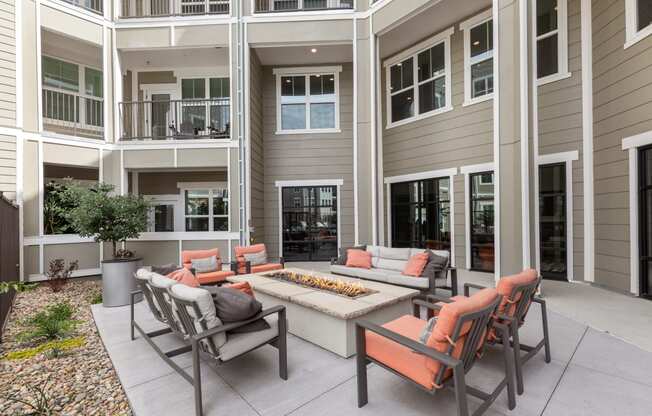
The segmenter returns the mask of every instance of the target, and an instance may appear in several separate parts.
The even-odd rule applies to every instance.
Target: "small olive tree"
[[[118,195],[113,192],[114,186],[103,183],[98,183],[89,188],[73,185],[66,190],[68,196],[79,202],[76,207],[70,210],[67,216],[72,226],[81,237],[94,237],[95,242],[108,242],[112,243],[114,258],[125,257],[118,254],[118,243],[122,243],[131,238],[138,238],[141,232],[147,231],[148,221],[148,211],[151,204],[141,196],[127,195]]]

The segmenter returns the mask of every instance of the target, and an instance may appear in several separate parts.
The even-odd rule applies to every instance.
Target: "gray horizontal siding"
[[[250,84],[250,153],[251,157],[250,164],[250,183],[251,213],[254,229],[253,237],[255,242],[264,241],[265,236],[264,201],[264,160],[263,137],[263,98],[261,93],[263,85],[263,69],[259,60],[255,52],[251,53]]]
[[[8,198],[13,200],[16,196],[16,141],[15,137],[1,135],[0,138],[0,191]]]
[[[0,126],[15,126],[16,114],[16,54],[15,27],[15,0],[0,0]]]

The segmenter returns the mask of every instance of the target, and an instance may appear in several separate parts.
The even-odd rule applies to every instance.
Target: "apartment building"
[[[419,246],[450,250],[459,273],[484,272],[502,276],[531,265],[549,279],[584,281],[645,297],[652,294],[649,248],[652,244],[652,2],[648,0],[231,0],[0,0],[0,189],[21,206],[23,278],[40,280],[51,258],[79,259],[79,275],[96,275],[108,248],[75,235],[50,210],[63,179],[114,184],[116,192],[144,195],[153,201],[150,230],[128,245],[152,265],[179,261],[181,249],[219,247],[224,259],[230,259],[235,245],[264,241],[271,256],[282,255],[289,261],[328,261],[340,247],[371,243],[393,246]]]

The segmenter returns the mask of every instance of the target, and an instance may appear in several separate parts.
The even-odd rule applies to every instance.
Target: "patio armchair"
[[[515,396],[513,382],[513,358],[506,340],[504,356],[505,375],[492,392],[488,393],[467,385],[466,375],[483,354],[488,332],[493,326],[507,337],[507,325],[493,322],[501,298],[495,289],[486,289],[467,299],[456,302],[442,302],[434,304],[419,298],[413,300],[414,316],[407,315],[380,326],[367,322],[356,323],[358,407],[364,407],[368,402],[367,379],[367,364],[373,363],[407,380],[419,388],[433,395],[448,387],[455,392],[458,416],[469,416],[467,394],[477,397],[483,402],[472,414],[476,416],[483,414],[501,393],[507,387],[509,410],[515,409]],[[423,342],[419,341],[427,321],[420,319],[421,308],[433,311],[438,317],[431,334]]]
[[[287,381],[287,326],[285,306],[271,307],[244,321],[225,324],[218,318],[211,294],[206,289],[189,287],[162,276],[154,276],[149,281],[143,280],[144,290],[149,290],[153,300],[149,306],[155,305],[155,310],[161,313],[168,327],[147,333],[135,322],[134,311],[135,298],[141,291],[133,291],[131,297],[131,339],[135,340],[135,329],[164,361],[193,386],[194,392],[195,414],[199,416],[203,415],[200,356],[208,362],[220,365],[268,344],[278,349],[279,357],[279,377]],[[163,351],[152,339],[170,333],[177,335],[184,345],[169,351]],[[254,332],[236,333],[230,332],[261,319],[266,320],[270,328]],[[175,363],[171,358],[186,353],[192,353],[192,375]]]
[[[546,301],[536,296],[537,291],[541,283],[541,278],[535,270],[528,269],[518,274],[501,278],[498,283],[496,289],[502,298],[495,323],[506,325],[509,330],[507,334],[510,343],[513,347],[517,386],[517,391],[519,395],[523,394],[524,388],[523,373],[522,369],[523,365],[539,352],[543,348],[545,352],[545,363],[551,363],[551,356]],[[541,306],[542,320],[542,328],[543,338],[534,346],[525,345],[520,342],[519,330],[525,322],[526,317],[532,303],[537,303]],[[484,286],[468,283],[464,284],[464,296],[452,297],[453,301],[468,297],[471,289],[484,290]],[[503,345],[504,341],[502,332],[492,330],[488,339],[489,343]],[[524,356],[520,352],[525,352]]]
[[[266,252],[266,245],[261,243],[249,246],[236,246],[234,250],[237,264],[237,274],[242,274],[259,273],[283,269],[285,267],[283,257],[279,257],[278,262],[271,262],[268,257],[268,264],[252,265],[251,262],[246,260],[245,254],[254,254]]]
[[[233,263],[226,262],[222,262],[218,248],[203,250],[186,250],[182,251],[182,259],[183,265],[186,269],[193,270],[192,265],[192,259],[199,259],[216,256],[218,263],[218,270],[213,272],[203,273],[194,273],[201,285],[218,284],[225,282],[227,278],[236,274]],[[223,270],[221,265],[229,265],[231,270]]]

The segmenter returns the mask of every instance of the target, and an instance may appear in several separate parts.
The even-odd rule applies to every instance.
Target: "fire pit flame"
[[[373,293],[374,292],[364,287],[361,283],[355,282],[350,282],[339,279],[335,279],[316,275],[304,274],[288,271],[280,271],[266,275],[269,277],[288,282],[317,289],[331,292],[351,298],[355,298]]]

